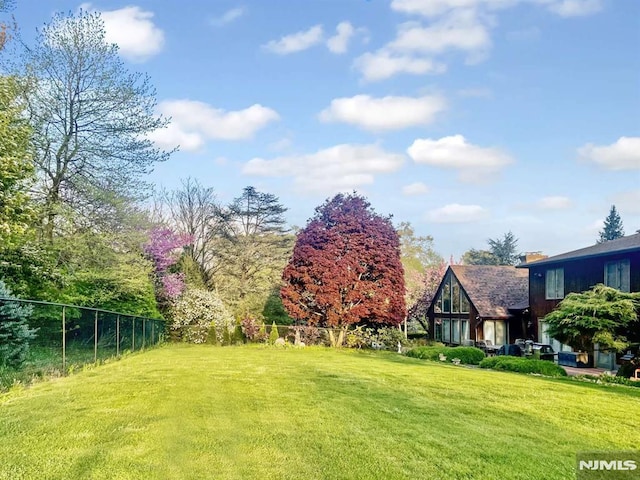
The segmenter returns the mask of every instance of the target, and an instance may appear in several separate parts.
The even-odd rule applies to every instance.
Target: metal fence
[[[31,313],[28,318],[29,329],[35,330],[35,338],[29,341],[29,349],[27,357],[22,369],[32,370],[36,376],[40,370],[60,369],[63,374],[68,372],[69,368],[120,356],[126,352],[138,351],[162,342],[165,337],[165,322],[161,320],[95,308],[49,302],[0,297],[0,306],[12,302],[31,306]]]

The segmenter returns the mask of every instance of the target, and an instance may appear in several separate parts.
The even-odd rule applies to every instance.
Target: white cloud
[[[348,44],[351,38],[355,35],[356,31],[350,22],[340,22],[336,28],[336,35],[327,40],[327,47],[332,53],[341,54],[346,53],[348,48]]]
[[[370,131],[398,130],[414,126],[427,125],[433,122],[436,115],[446,108],[446,101],[440,96],[409,97],[391,96],[379,98],[374,98],[368,95],[358,95],[353,97],[333,99],[329,107],[319,114],[320,120],[326,122],[341,122],[351,124]]]
[[[406,196],[418,196],[427,194],[429,192],[429,188],[422,182],[416,182],[409,184],[402,187],[402,194]]]
[[[547,7],[550,11],[562,17],[566,17],[587,16],[599,12],[603,6],[601,0],[562,0],[552,3]]]
[[[278,40],[273,40],[264,45],[263,48],[275,54],[284,55],[302,51],[312,47],[322,42],[323,40],[323,29],[322,25],[316,25],[307,30],[298,32],[282,37]]]
[[[640,169],[640,137],[620,137],[616,142],[610,145],[600,146],[594,145],[590,143],[578,149],[578,153],[581,159],[590,162],[592,162],[601,167],[612,170],[636,170]]]
[[[488,211],[484,208],[478,205],[463,205],[454,203],[429,211],[426,216],[426,219],[435,223],[468,223],[482,220],[488,217]]]
[[[110,43],[116,43],[119,47],[119,53],[128,60],[134,62],[142,62],[159,53],[164,45],[164,32],[153,23],[153,12],[143,10],[137,6],[128,6],[121,9],[109,11],[99,11],[105,26],[105,40]],[[90,3],[84,3],[79,7],[83,10],[91,12],[96,11]]]
[[[240,111],[227,111],[215,108],[203,102],[184,99],[182,100],[169,100],[161,102],[158,107],[158,112],[172,119],[168,129],[156,131],[151,137],[160,145],[166,148],[180,144],[183,150],[196,150],[202,147],[207,140],[241,140],[250,138],[258,131],[265,127],[270,123],[279,119],[279,115],[272,109],[256,104]]]
[[[416,139],[407,151],[410,157],[417,163],[442,168],[458,170],[460,180],[471,183],[489,180],[504,167],[513,162],[509,155],[496,148],[478,146],[468,143],[462,135],[454,135],[435,140],[429,139]]]
[[[404,155],[391,153],[374,144],[366,145],[341,144],[310,154],[281,157],[269,160],[261,158],[255,158],[246,163],[243,169],[243,174],[270,177],[292,177],[296,190],[301,193],[329,194],[344,191],[348,191],[374,183],[376,175],[390,173],[398,170],[404,162]]]
[[[538,200],[535,205],[537,208],[545,210],[560,210],[569,208],[573,205],[571,201],[568,197],[562,196],[547,196]]]
[[[416,52],[428,54],[438,54],[450,50],[459,50],[472,52],[476,55],[480,52],[485,52],[491,47],[491,40],[488,27],[482,23],[474,11],[460,10],[451,13],[426,27],[417,22],[407,22],[399,26],[397,36],[387,47],[395,51]]]
[[[396,11],[409,14],[421,15],[427,17],[432,17],[444,14],[450,11],[458,9],[475,9],[482,7],[492,10],[509,7],[516,4],[520,0],[393,0],[391,3],[391,8]]]
[[[404,73],[416,75],[429,74],[440,74],[446,72],[446,65],[439,63],[427,58],[418,58],[409,54],[402,54],[394,53],[386,49],[380,49],[374,53],[368,52],[357,58],[354,62],[354,68],[360,71],[363,77],[366,81],[373,82],[387,79],[397,74]]]
[[[215,17],[210,19],[210,24],[217,27],[221,27],[230,23],[234,21],[243,16],[246,12],[246,8],[242,7],[238,7],[229,10],[219,17]]]

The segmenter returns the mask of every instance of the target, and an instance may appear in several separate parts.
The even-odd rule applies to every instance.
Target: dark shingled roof
[[[522,309],[527,307],[529,300],[528,277],[528,270],[519,270],[511,266],[460,265],[451,265],[451,269],[457,278],[481,317],[488,318],[504,318],[509,317],[509,309]]]
[[[576,250],[566,253],[519,265],[518,268],[527,268],[531,266],[545,265],[564,261],[581,259],[627,252],[632,251],[640,251],[640,233],[635,234],[608,241],[588,247]]]

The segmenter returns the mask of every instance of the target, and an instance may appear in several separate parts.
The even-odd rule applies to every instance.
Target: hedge
[[[428,360],[438,361],[441,354],[447,357],[447,362],[451,362],[455,358],[459,359],[462,364],[478,365],[485,357],[484,351],[474,347],[457,347],[435,346],[425,346],[423,347],[418,347],[410,350],[405,354],[410,357]]]
[[[561,367],[550,361],[509,356],[496,356],[486,358],[480,362],[480,368],[517,372],[522,373],[537,374],[554,377],[563,376],[567,376],[566,371]]]

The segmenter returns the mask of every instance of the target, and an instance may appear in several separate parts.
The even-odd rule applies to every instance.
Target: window
[[[485,320],[483,324],[483,331],[485,340],[489,340],[495,345],[502,345],[506,343],[506,326],[504,321]]]
[[[452,278],[452,286],[451,290],[452,302],[452,313],[460,313],[460,286],[458,282],[455,278]]]
[[[468,298],[465,293],[461,290],[460,294],[461,296],[461,307],[460,312],[463,313],[469,313],[470,309],[470,303]]]
[[[630,260],[628,259],[605,263],[604,280],[605,285],[619,290],[628,293],[630,292]]]
[[[461,339],[462,341],[470,339],[469,332],[469,322],[466,320],[461,320]]]
[[[452,343],[460,344],[460,320],[455,319],[453,320],[452,321]]]
[[[546,271],[546,280],[545,299],[560,299],[564,298],[564,268],[558,268],[556,269],[551,269]]]
[[[448,313],[452,312],[451,311],[451,286],[450,281],[448,278],[446,282],[444,285],[442,290],[443,306],[443,312]]]
[[[442,320],[440,319],[435,319],[435,340],[438,341],[442,341]]]
[[[442,323],[442,341],[445,343],[450,343],[451,339],[450,333],[450,321],[448,320],[443,320]]]

